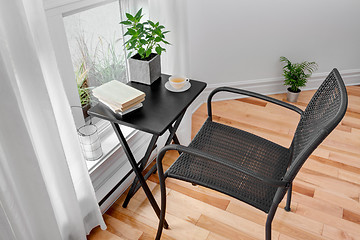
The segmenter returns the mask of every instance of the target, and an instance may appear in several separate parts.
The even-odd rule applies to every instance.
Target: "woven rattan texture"
[[[311,144],[311,140],[315,138],[321,128],[322,129],[326,127],[330,122],[334,121],[335,116],[339,111],[341,103],[341,99],[340,88],[338,81],[335,74],[331,73],[325,80],[321,85],[310,101],[301,118],[297,128],[294,136],[293,149],[293,159],[295,159],[303,149],[305,149],[308,144]],[[304,161],[307,159],[298,159],[298,161]]]
[[[288,149],[257,136],[241,130],[207,120],[202,127],[190,145],[190,147],[198,149],[223,159],[228,162],[233,166],[249,170],[260,175],[280,180],[284,174],[288,165],[290,157]],[[215,162],[183,153],[167,171],[168,176],[205,186],[227,194],[252,205],[262,210],[267,213],[272,203],[275,192],[277,188],[241,173],[234,169]]]

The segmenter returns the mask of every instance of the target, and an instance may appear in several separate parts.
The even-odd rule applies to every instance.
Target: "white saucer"
[[[184,86],[182,87],[184,88],[177,89],[173,88],[170,84],[169,81],[165,83],[165,88],[170,91],[173,92],[183,92],[187,90],[191,87],[191,83],[190,82],[186,82]]]

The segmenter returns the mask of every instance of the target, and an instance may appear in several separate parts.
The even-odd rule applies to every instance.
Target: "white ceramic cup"
[[[181,76],[174,75],[170,77],[169,80],[170,85],[175,89],[180,89],[184,87],[185,83],[189,81],[189,79],[185,77]]]

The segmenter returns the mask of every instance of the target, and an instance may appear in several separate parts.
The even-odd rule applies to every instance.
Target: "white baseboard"
[[[269,78],[252,80],[233,82],[225,83],[209,84],[199,97],[196,99],[189,110],[193,113],[204,103],[205,103],[210,92],[219,87],[231,87],[243,89],[267,95],[282,93],[286,92],[287,87],[283,85],[283,81],[284,81],[282,77],[275,78]],[[346,86],[355,85],[360,85],[360,69],[354,69],[350,70],[339,71],[344,81]],[[310,90],[317,89],[326,77],[327,77],[328,73],[315,73],[308,81],[306,87],[302,88],[302,90]],[[219,93],[214,96],[213,101],[218,101],[235,99],[247,97],[242,95],[227,93]]]

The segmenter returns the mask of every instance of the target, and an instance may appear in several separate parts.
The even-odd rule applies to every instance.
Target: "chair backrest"
[[[347,107],[347,102],[348,102],[346,89],[343,81],[337,69],[333,69],[321,85],[312,98],[302,115],[296,130],[291,147],[292,155],[292,161],[285,175],[284,179],[288,181],[292,181],[306,160],[315,149],[338,124],[345,114]]]

